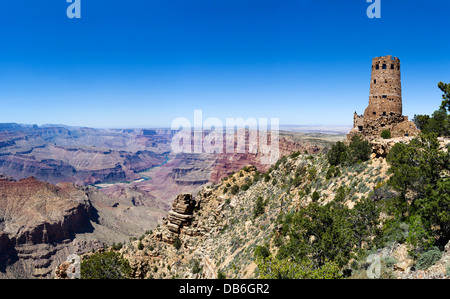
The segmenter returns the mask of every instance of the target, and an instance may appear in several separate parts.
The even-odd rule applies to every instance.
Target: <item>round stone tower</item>
[[[389,56],[377,57],[372,60],[372,65],[370,89],[369,104],[364,113],[364,122],[367,123],[383,116],[402,116],[402,99],[401,84],[400,61],[397,57]]]

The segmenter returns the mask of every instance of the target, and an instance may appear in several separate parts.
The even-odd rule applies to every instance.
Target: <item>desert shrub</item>
[[[309,172],[309,176],[308,177],[310,181],[311,179],[311,181],[317,178],[317,176],[318,172],[315,166],[314,166],[310,168],[308,172]]]
[[[312,186],[309,185],[305,186],[303,190],[301,191],[303,191],[305,195],[309,195],[311,191],[311,187]]]
[[[239,192],[239,186],[237,185],[233,185],[231,188],[231,194],[235,195],[236,194]]]
[[[334,176],[335,170],[335,168],[332,164],[327,171],[326,174],[325,178],[327,179],[325,180],[328,180]]]
[[[254,254],[255,260],[259,258],[263,258],[264,259],[270,256],[270,252],[268,248],[265,246],[257,246],[254,252]]]
[[[290,184],[294,187],[295,187],[299,186],[302,183],[303,179],[303,178],[299,176],[295,176],[292,180],[291,178]]]
[[[386,130],[388,129],[384,130],[383,130],[381,134],[381,137],[384,139],[389,139],[391,138],[391,134],[390,130]]]
[[[220,269],[217,273],[217,279],[226,279],[226,277],[225,273],[223,273]]]
[[[311,197],[312,201],[315,202],[319,200],[320,198],[320,194],[318,193],[320,192],[314,191]]]
[[[336,166],[344,162],[347,158],[347,153],[348,149],[346,145],[342,142],[338,140],[331,148],[328,152],[327,155],[327,160],[331,166]]]
[[[336,263],[327,261],[321,267],[315,267],[310,260],[303,260],[299,262],[295,262],[288,259],[281,259],[271,258],[261,259],[261,258],[256,261],[257,262],[260,278],[265,279],[336,279],[343,278],[338,266]]]
[[[245,191],[249,189],[250,188],[249,184],[244,184],[241,188],[241,190]]]
[[[361,193],[366,193],[370,191],[370,188],[363,182],[361,182],[358,187],[358,192]]]
[[[261,173],[258,171],[256,171],[253,178],[253,183],[254,183],[260,180]]]
[[[427,269],[433,265],[441,258],[442,254],[442,252],[436,247],[434,247],[434,248],[422,254],[417,261],[416,266],[417,270],[423,270]]]
[[[191,260],[192,269],[192,273],[195,274],[201,273],[203,269],[204,268],[200,266],[200,261],[196,259],[195,260]]]
[[[348,163],[353,164],[357,162],[363,162],[369,160],[370,156],[372,152],[372,148],[369,142],[356,135],[352,139],[352,141],[349,146],[349,153],[350,151],[349,157],[350,161]]]
[[[117,251],[121,249],[123,246],[124,245],[120,242],[116,244],[114,242],[111,247],[112,249]]]
[[[326,156],[328,162],[331,166],[344,165],[352,165],[359,162],[363,162],[369,160],[372,149],[370,143],[359,136],[355,135],[352,140],[349,146],[346,146],[345,143],[340,141],[335,143],[328,152]]]
[[[349,188],[343,187],[345,186],[340,186],[337,190],[335,194],[335,196],[334,201],[338,203],[343,203],[346,199],[347,196],[349,192]]]
[[[181,248],[182,244],[181,239],[180,240],[179,236],[176,236],[174,240],[173,246],[178,250]]]
[[[143,250],[144,248],[144,246],[141,241],[138,243],[137,249],[138,247],[138,250]]]
[[[383,259],[385,263],[388,268],[392,267],[396,262],[397,264],[397,260],[393,257],[391,256],[387,256],[383,258]]]
[[[113,251],[107,251],[103,252],[99,252],[92,255],[85,259],[81,263],[81,279],[126,279],[130,278],[132,270],[130,266],[129,261],[120,254]]]
[[[264,213],[265,208],[265,204],[263,198],[260,196],[259,196],[256,201],[253,211],[253,217],[255,218]]]
[[[421,217],[417,215],[413,215],[408,218],[409,224],[409,230],[408,235],[406,238],[406,242],[411,245],[413,250],[409,253],[413,255],[417,252],[422,252],[428,249],[432,246],[434,242],[434,238],[432,237],[430,232]]]
[[[299,151],[292,153],[290,156],[290,158],[295,158],[299,156],[300,155],[300,151]]]
[[[401,243],[405,243],[407,238],[409,234],[409,224],[405,222],[401,222],[400,220],[396,219],[387,220],[382,227],[380,235],[377,236],[376,241],[379,247],[383,247],[396,242]]]

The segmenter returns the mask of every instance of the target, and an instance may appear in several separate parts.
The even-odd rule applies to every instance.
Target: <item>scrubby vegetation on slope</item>
[[[194,212],[192,225],[200,234],[180,234],[172,246],[160,241],[165,230],[160,229],[118,249],[139,268],[139,277],[156,278],[197,278],[365,278],[370,277],[374,256],[380,258],[379,278],[394,278],[398,275],[410,275],[440,265],[434,277],[450,274],[450,158],[447,139],[437,139],[447,133],[430,128],[407,143],[399,142],[392,147],[386,159],[371,157],[371,148],[368,142],[355,137],[350,145],[340,142],[335,143],[326,154],[295,153],[283,157],[265,173],[260,173],[253,167],[245,167],[223,179],[220,183],[204,188],[196,197],[198,205]],[[442,108],[449,109],[449,94],[445,92]],[[448,85],[439,85],[448,92]]]

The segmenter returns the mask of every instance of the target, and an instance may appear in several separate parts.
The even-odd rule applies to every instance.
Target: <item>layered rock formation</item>
[[[64,247],[62,243],[72,239],[76,233],[92,231],[91,219],[93,210],[86,193],[70,184],[63,184],[55,186],[37,180],[33,177],[18,181],[0,179],[0,245],[2,256],[0,263],[0,271],[5,272],[8,265],[17,262],[23,267],[16,275],[27,277],[33,276],[38,277],[48,275],[50,271],[49,267],[55,254]]]
[[[47,278],[52,276],[52,272],[58,264],[65,260],[71,254],[81,254],[114,242],[123,242],[143,231],[153,228],[159,223],[169,208],[165,203],[157,200],[149,194],[139,189],[128,188],[123,192],[106,194],[92,187],[77,186],[70,183],[62,183],[55,185],[40,181],[32,177],[17,181],[9,177],[0,175],[0,278]]]
[[[91,205],[85,193],[77,189],[71,184],[62,184],[55,186],[39,181],[32,177],[18,181],[10,181],[0,180],[0,217],[2,220],[2,230],[15,240],[16,244],[20,244],[31,243],[32,244],[57,242],[70,237],[76,232],[88,229],[91,210]]]
[[[51,145],[46,146],[33,148],[25,154],[5,154],[0,157],[0,171],[18,179],[34,176],[38,179],[55,184],[61,182],[70,182],[83,185],[109,182],[128,181],[136,180],[140,178],[137,172],[142,171],[162,163],[166,157],[147,151],[140,151],[133,153],[120,151],[71,148],[64,148]]]
[[[172,210],[168,213],[167,220],[163,220],[163,223],[167,226],[169,230],[175,233],[179,234],[183,227],[189,226],[193,217],[193,212],[196,202],[192,199],[192,194],[188,193],[184,193],[178,195],[174,201],[172,206]]]
[[[70,182],[83,185],[110,182],[131,181],[141,178],[137,173],[163,163],[170,148],[170,132],[147,136],[141,135],[133,130],[126,131],[120,130],[99,130],[83,128],[46,127],[28,126],[13,124],[0,124],[5,130],[0,132],[0,173],[4,173],[17,179],[21,179],[33,176],[40,180],[55,184],[61,182]],[[142,144],[142,138],[148,141]],[[147,144],[151,140],[152,144]]]

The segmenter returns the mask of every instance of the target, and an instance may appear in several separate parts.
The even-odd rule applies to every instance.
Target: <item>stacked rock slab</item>
[[[389,130],[393,138],[418,135],[419,131],[413,122],[409,121],[407,116],[402,116],[402,93],[401,84],[400,61],[397,57],[389,56],[377,57],[372,60],[371,81],[370,86],[369,103],[363,115],[358,115],[355,111],[354,116],[354,126],[347,136],[347,141],[350,142],[354,135],[359,135],[370,141],[379,137],[384,130]]]
[[[172,210],[168,213],[166,226],[171,232],[179,234],[182,228],[186,226],[189,226],[193,217],[193,213],[196,201],[192,198],[192,194],[188,193],[183,193],[178,195],[174,201],[172,206]]]

